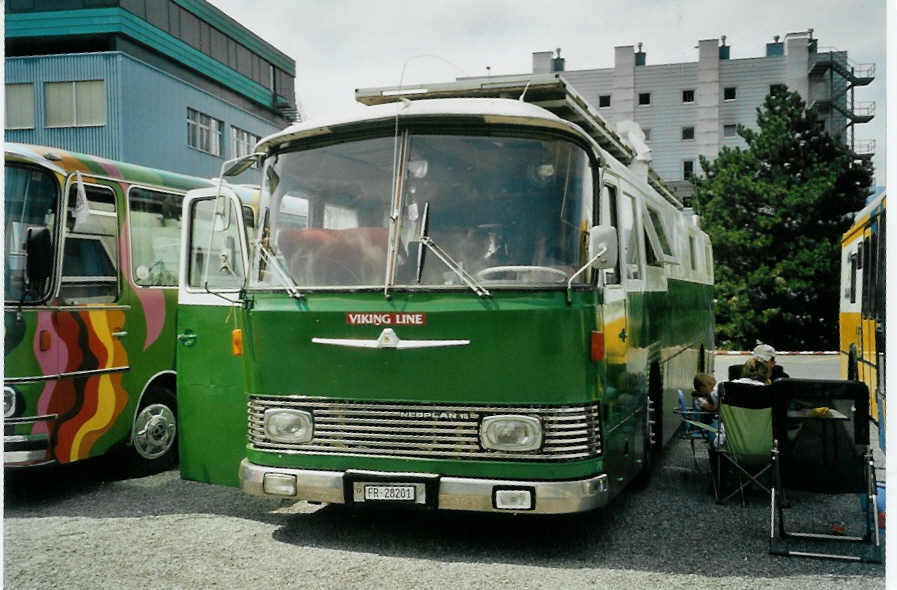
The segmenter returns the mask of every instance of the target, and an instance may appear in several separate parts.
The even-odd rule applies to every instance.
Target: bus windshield
[[[8,301],[35,301],[41,299],[44,294],[27,287],[25,278],[27,229],[33,227],[48,228],[55,242],[54,226],[58,217],[59,195],[59,185],[51,172],[38,168],[7,163],[5,170],[5,222],[4,299]]]
[[[405,135],[369,138],[279,153],[266,162],[262,195],[263,241],[298,287],[382,287],[385,283],[400,286],[463,286],[463,272],[490,286],[559,286],[585,262],[584,233],[590,226],[593,185],[589,157],[576,143],[555,137],[411,133]],[[252,276],[256,287],[276,287],[276,280],[259,259]],[[399,184],[399,200],[393,204],[394,184]],[[433,256],[434,245],[447,256]]]

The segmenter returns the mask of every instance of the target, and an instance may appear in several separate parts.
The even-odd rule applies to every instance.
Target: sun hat
[[[775,349],[771,346],[767,344],[760,343],[753,349],[752,356],[760,360],[767,362],[774,359],[776,353]]]

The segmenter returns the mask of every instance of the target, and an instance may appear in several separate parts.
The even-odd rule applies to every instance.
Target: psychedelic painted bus
[[[211,181],[48,147],[7,143],[5,149],[4,378],[4,467],[9,468],[76,462],[120,448],[130,453],[133,466],[144,472],[171,465],[177,458],[177,403],[175,377],[175,319],[183,194],[190,189],[213,186]]]
[[[866,383],[870,392],[870,418],[879,426],[880,444],[884,450],[886,387],[885,370],[886,294],[886,195],[882,193],[870,201],[863,209],[856,213],[854,223],[842,236],[841,249],[841,291],[839,320],[841,377],[845,379],[857,379]]]
[[[262,140],[246,163],[263,163],[258,230],[246,244],[236,197],[201,194],[186,197],[178,324],[178,378],[192,380],[182,402],[201,408],[216,400],[214,415],[195,411],[182,419],[182,474],[190,479],[239,485],[249,495],[363,506],[387,503],[446,510],[571,513],[603,506],[630,483],[644,481],[660,448],[673,436],[677,422],[672,411],[679,391],[689,391],[696,371],[713,371],[712,248],[695,215],[670,192],[658,190],[643,156],[623,161],[598,144],[594,132],[518,99],[424,99],[374,106],[354,117],[318,123],[303,122]],[[219,355],[223,343],[230,344],[231,361]]]

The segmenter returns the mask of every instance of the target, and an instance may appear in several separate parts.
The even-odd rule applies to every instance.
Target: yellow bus
[[[839,322],[840,332],[840,356],[841,378],[863,380],[870,389],[870,416],[879,427],[881,445],[884,450],[885,384],[885,314],[886,280],[886,195],[882,193],[869,202],[867,206],[856,214],[854,225],[842,236],[841,253],[841,290]]]

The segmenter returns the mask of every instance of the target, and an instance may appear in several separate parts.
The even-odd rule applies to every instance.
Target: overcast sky
[[[459,76],[485,75],[489,66],[493,75],[531,72],[533,52],[561,49],[568,70],[613,67],[614,46],[643,43],[648,65],[697,61],[697,41],[726,35],[732,59],[761,57],[773,36],[812,29],[820,47],[847,51],[851,62],[876,64],[876,80],[868,87],[856,89],[856,101],[876,101],[876,115],[872,122],[857,126],[856,138],[876,140],[876,184],[884,184],[886,65],[886,4],[884,0],[754,0],[747,2],[708,0],[657,1],[493,0],[305,0],[210,0],[210,2],[296,61],[296,96],[308,118],[324,118],[361,108],[353,101],[355,88],[398,85],[405,67],[404,83],[447,82]]]

